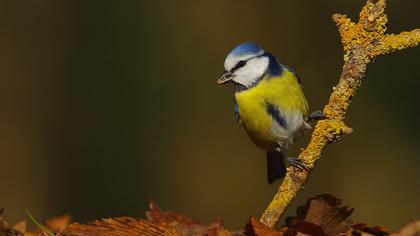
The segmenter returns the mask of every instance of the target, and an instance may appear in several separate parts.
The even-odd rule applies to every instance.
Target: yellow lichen
[[[402,50],[406,48],[415,46],[419,44],[420,42],[420,30],[417,30],[419,29],[408,32],[401,32],[401,33],[397,35],[393,34],[384,35],[374,49],[370,52],[370,57],[375,57],[386,54],[391,53],[398,50]]]

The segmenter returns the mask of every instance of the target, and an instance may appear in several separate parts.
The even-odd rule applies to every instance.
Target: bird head
[[[260,79],[268,72],[273,73],[280,73],[280,65],[272,54],[266,52],[260,47],[253,43],[243,43],[234,48],[228,55],[225,60],[224,65],[225,70],[217,81],[220,84],[224,84],[230,81],[240,85],[246,88],[249,88],[257,84]]]

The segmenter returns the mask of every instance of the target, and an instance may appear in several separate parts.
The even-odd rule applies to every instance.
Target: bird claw
[[[296,158],[288,157],[287,159],[291,166],[295,167],[301,171],[305,170],[306,171],[308,172],[309,170],[305,163],[300,158]]]
[[[314,111],[316,112],[312,112],[309,116],[307,120],[308,122],[312,120],[316,120],[317,121],[322,120],[327,118],[327,116],[321,111]]]

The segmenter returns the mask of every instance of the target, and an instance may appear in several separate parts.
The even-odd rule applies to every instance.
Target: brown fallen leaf
[[[161,226],[155,223],[140,219],[136,219],[129,217],[121,217],[117,218],[111,218],[93,221],[85,225],[83,224],[75,223],[71,224],[64,230],[63,234],[67,236],[179,236],[181,235],[169,226]]]
[[[39,235],[31,232],[27,232],[27,224],[25,220],[23,220],[19,222],[12,227],[10,228],[8,223],[7,223],[1,215],[3,213],[3,209],[0,209],[0,236],[37,236]]]
[[[23,233],[25,233],[18,230],[19,229],[14,229],[14,228],[9,226],[8,222],[1,216],[4,211],[4,209],[2,208],[0,208],[0,236],[23,236]]]
[[[19,222],[12,227],[12,229],[17,231],[21,233],[25,233],[27,228],[27,224],[25,220],[23,220]]]
[[[351,225],[352,228],[354,233],[367,233],[371,235],[379,235],[377,236],[384,235],[389,235],[390,233],[389,229],[386,228],[381,226],[367,226],[366,224],[362,223],[357,223],[359,224],[355,224]]]
[[[231,234],[228,230],[224,229],[222,221],[217,220],[208,225],[201,225],[197,220],[187,217],[186,215],[175,212],[161,210],[154,201],[150,201],[149,205],[149,209],[146,213],[148,220],[126,217],[112,218],[93,221],[85,225],[76,223],[70,225],[64,230],[63,234],[67,236],[134,236],[138,235],[145,236],[155,236],[159,235],[176,236],[192,235],[197,236],[231,236]]]
[[[47,220],[46,222],[46,226],[48,226],[54,232],[58,233],[62,233],[65,229],[71,222],[71,217],[68,215],[64,215],[62,216],[54,217]]]
[[[295,235],[299,232],[311,235],[339,235],[348,232],[350,229],[350,224],[346,220],[352,213],[354,209],[350,209],[346,206],[341,206],[341,200],[329,194],[322,194],[312,198],[308,199],[305,205],[298,207],[296,217],[290,217],[286,219],[286,224],[289,228],[284,235]]]
[[[321,226],[316,225],[312,223],[300,220],[296,220],[294,223],[293,227],[289,228],[288,229],[283,235],[285,236],[306,235],[327,236],[326,235]]]
[[[184,235],[194,235],[199,236],[203,235],[214,236],[224,236],[231,235],[229,231],[223,228],[223,222],[220,220],[214,220],[211,224],[207,225],[201,225],[199,221],[191,218],[183,214],[177,212],[165,211],[161,210],[154,200],[151,199],[149,202],[149,210],[145,213],[150,222],[155,223],[162,226],[170,226],[176,229],[179,234]]]
[[[180,213],[168,211],[163,211],[156,203],[152,198],[149,202],[149,209],[150,210],[146,211],[146,216],[151,222],[161,224],[168,224],[172,222],[176,222],[181,225],[188,227],[188,226],[195,225],[199,224],[199,221],[186,216],[186,215]]]
[[[263,224],[258,220],[256,219],[251,217],[245,226],[244,235],[249,236],[279,236],[283,235],[283,232],[270,228]]]

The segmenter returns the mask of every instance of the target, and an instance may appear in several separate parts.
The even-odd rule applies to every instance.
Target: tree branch
[[[352,133],[352,129],[346,126],[344,121],[347,110],[352,98],[355,94],[365,76],[367,65],[378,56],[418,45],[420,42],[420,30],[418,29],[408,32],[403,32],[397,35],[391,34],[386,34],[387,17],[385,13],[385,8],[386,4],[385,0],[368,0],[366,4],[360,12],[358,23],[354,23],[344,15],[337,14],[333,15],[333,19],[338,27],[344,51],[344,66],[338,84],[334,87],[329,100],[323,111],[327,118],[318,122],[314,129],[310,142],[306,148],[300,153],[299,158],[307,165],[308,171],[302,171],[292,166],[287,169],[287,174],[278,191],[260,219],[261,222],[270,227],[274,227],[291,202],[306,183],[316,163],[321,157],[324,149],[329,144],[340,140],[343,134],[348,134]]]

